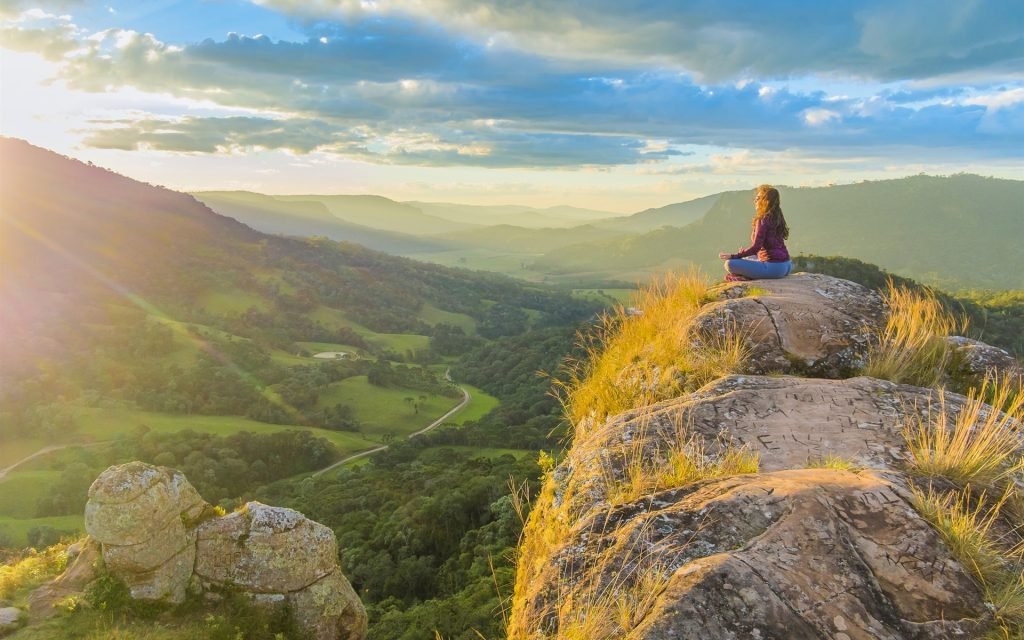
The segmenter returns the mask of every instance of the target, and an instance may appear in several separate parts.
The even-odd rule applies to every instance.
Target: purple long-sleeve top
[[[784,242],[776,227],[765,224],[765,219],[758,221],[751,235],[751,245],[737,253],[731,255],[729,259],[738,259],[757,254],[760,262],[784,262],[790,260],[790,256]]]

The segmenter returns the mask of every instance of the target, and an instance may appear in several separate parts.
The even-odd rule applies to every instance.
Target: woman
[[[778,190],[769,185],[762,185],[757,188],[755,198],[755,214],[752,223],[751,245],[735,254],[719,253],[719,258],[726,261],[727,281],[782,278],[790,273],[792,266],[785,242],[790,233],[780,206],[780,198]],[[757,260],[747,260],[743,258],[757,254]]]

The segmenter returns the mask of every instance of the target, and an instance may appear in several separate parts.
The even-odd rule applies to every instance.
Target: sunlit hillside
[[[781,203],[792,232],[787,244],[792,254],[836,255],[866,260],[892,272],[946,288],[1020,288],[1024,257],[1016,241],[1024,232],[1020,203],[1024,200],[1024,182],[963,175],[943,177],[921,176],[840,186],[815,188],[781,188]],[[721,269],[718,251],[733,251],[747,242],[753,212],[750,191],[724,192],[702,218],[684,227],[655,230],[638,236],[561,248],[536,261],[534,270],[559,273],[592,272],[606,274],[629,271],[654,270],[687,261],[714,272]]]

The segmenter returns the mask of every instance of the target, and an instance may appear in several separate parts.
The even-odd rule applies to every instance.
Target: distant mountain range
[[[716,253],[747,245],[752,212],[751,191],[731,191],[646,210],[627,216],[571,207],[533,208],[510,205],[490,206],[395,201],[372,196],[269,196],[236,192],[206,192],[195,195],[218,211],[267,232],[325,236],[364,244],[375,249],[447,264],[466,264],[535,279],[609,278],[630,280],[655,272],[695,264],[716,274],[721,267]],[[875,263],[892,272],[948,288],[1019,288],[1024,285],[1024,252],[1019,245],[1024,229],[1024,182],[960,174],[946,177],[918,176],[840,186],[815,188],[780,187],[783,208],[792,229],[790,252],[851,257]]]
[[[853,257],[879,265],[888,271],[947,288],[1024,288],[1024,250],[1020,247],[1024,228],[1024,182],[965,175],[934,177],[923,176],[822,188],[780,188],[782,206],[792,231],[788,245],[792,254],[807,253]],[[752,210],[750,192],[723,192],[702,218],[685,226],[660,229],[632,237],[591,242],[557,249],[537,260],[533,269],[545,272],[599,272],[612,274],[624,271],[653,270],[684,259],[716,273],[722,268],[716,254],[748,245]]]

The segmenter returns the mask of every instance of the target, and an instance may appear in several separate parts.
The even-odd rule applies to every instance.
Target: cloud
[[[89,146],[106,149],[133,150],[148,149],[164,151],[206,153],[227,153],[242,150],[283,149],[298,153],[308,153],[325,146],[340,138],[339,133],[325,123],[312,120],[277,120],[265,118],[237,116],[224,118],[208,117],[187,117],[175,120],[153,119],[110,121],[95,121],[101,128],[90,131],[83,142]]]
[[[1024,66],[1024,11],[1017,0],[870,0],[863,2],[821,2],[810,4],[802,0],[783,0],[755,3],[733,0],[706,2],[593,0],[584,4],[547,0],[513,3],[495,0],[421,0],[413,4],[396,0],[257,0],[258,4],[279,9],[305,20],[359,21],[375,17],[411,16],[424,20],[439,21],[464,33],[481,33],[487,38],[558,56],[623,62],[670,63],[711,82],[749,75],[782,78],[816,73],[836,73],[884,79],[926,78],[970,70],[990,73],[1019,72]]]
[[[323,121],[297,118],[281,120],[257,117],[187,117],[176,119],[148,119],[93,122],[100,128],[88,132],[84,143],[100,149],[147,150],[193,153],[226,153],[280,149],[300,154],[324,152],[386,164],[410,164],[426,166],[473,165],[487,167],[564,167],[616,165],[658,160],[687,154],[661,145],[651,146],[645,141],[612,136],[564,134],[543,134],[507,131],[480,135],[480,131],[447,132],[444,137],[420,130],[374,128],[362,126],[344,130]]]
[[[16,46],[40,51],[60,62],[60,77],[73,89],[98,93],[125,88],[217,105],[226,113],[181,117],[149,113],[118,121],[96,122],[83,143],[97,148],[146,149],[194,153],[230,153],[248,149],[282,149],[299,154],[326,152],[380,163],[496,167],[570,167],[666,162],[688,144],[769,151],[812,150],[819,155],[843,152],[932,156],[935,149],[996,157],[1019,157],[1024,146],[1024,101],[1019,99],[1021,87],[1011,82],[972,88],[887,85],[868,97],[850,98],[820,90],[795,90],[751,76],[717,84],[701,82],[667,64],[640,64],[638,54],[615,62],[526,52],[507,43],[550,26],[530,17],[547,0],[537,0],[513,15],[503,9],[446,0],[453,7],[446,27],[402,13],[379,0],[375,10],[344,3],[302,4],[306,41],[293,42],[231,34],[227,38],[180,45],[163,42],[155,35],[114,28],[87,35],[68,21],[49,15],[6,25],[20,34]],[[690,11],[699,20],[685,29],[715,32],[708,42],[732,42],[736,48],[728,54],[740,61],[750,43],[742,34],[760,16],[766,33],[781,20],[755,7],[728,23],[710,6],[681,8],[655,3],[665,11],[665,25],[648,12],[608,5],[607,14],[579,16],[555,9],[550,24],[586,30],[620,15],[624,25],[649,19],[655,31]],[[881,56],[897,57],[882,25],[867,31],[840,27],[846,23],[871,24],[884,8],[870,4],[853,19],[828,2],[807,24],[790,26],[840,44],[848,37]],[[971,32],[979,18],[969,4],[959,19],[929,26]],[[456,30],[480,20],[492,26],[486,42]],[[762,57],[790,55],[781,41]],[[780,2],[778,12],[795,19],[792,7]],[[223,117],[240,109],[257,116]],[[925,48],[930,37],[917,34],[917,45]],[[681,51],[692,44],[675,36]],[[424,2],[440,10],[442,0]],[[834,24],[820,33],[811,27]]]

